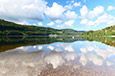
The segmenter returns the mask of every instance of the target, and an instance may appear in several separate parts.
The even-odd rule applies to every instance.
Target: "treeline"
[[[101,30],[95,31],[88,31],[81,34],[83,36],[110,36],[115,35],[115,25],[109,27],[107,27]]]
[[[48,27],[42,27],[30,25],[22,25],[7,21],[3,20],[0,20],[0,36],[5,36],[18,35],[18,36],[21,35],[27,36],[27,35],[31,36],[29,35],[48,35],[52,34],[61,35],[76,35],[80,33],[81,32],[75,31],[77,30],[67,29],[61,29],[57,30],[59,29],[55,29]]]

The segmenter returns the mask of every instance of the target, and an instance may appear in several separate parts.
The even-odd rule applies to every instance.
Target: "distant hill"
[[[101,30],[95,31],[88,31],[81,34],[81,35],[94,36],[110,36],[115,35],[115,25],[111,26],[105,28]]]
[[[48,27],[42,27],[36,26],[30,25],[32,26],[28,25],[30,26],[26,25],[22,25],[7,21],[3,20],[0,20],[0,36],[10,36],[19,35],[17,36],[22,35],[26,36],[30,35],[28,36],[32,35],[36,36],[34,35],[55,35],[53,34],[60,35],[75,35],[80,34],[80,32],[72,29],[56,29]]]

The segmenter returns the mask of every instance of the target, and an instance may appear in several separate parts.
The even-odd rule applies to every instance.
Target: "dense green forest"
[[[101,30],[93,31],[88,31],[81,34],[83,36],[88,36],[86,37],[91,36],[110,36],[115,35],[115,25],[111,26],[105,28]]]
[[[35,35],[33,36],[44,35],[53,35],[51,34],[55,35],[53,34],[60,35],[76,35],[80,33],[81,32],[75,31],[77,30],[67,29],[55,29],[48,27],[42,27],[30,25],[22,25],[7,21],[3,20],[0,20],[0,36],[15,36],[18,35],[16,36],[22,35],[20,36],[24,35],[22,36],[28,36]]]

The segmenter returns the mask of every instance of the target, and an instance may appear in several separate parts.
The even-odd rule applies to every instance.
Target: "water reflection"
[[[47,64],[52,64],[53,68],[55,69],[59,66],[63,65],[63,64],[66,60],[68,61],[73,60],[77,57],[76,53],[67,52],[69,53],[62,52],[58,52],[50,51],[50,52],[46,54],[46,52],[44,51],[36,51],[32,52],[28,51],[30,52],[24,50],[14,49],[16,50],[5,52],[6,53],[1,53],[0,56],[0,72],[2,75],[3,76],[20,76],[20,73],[23,76],[28,76],[32,75],[33,76],[40,75],[40,72],[45,69],[47,68]]]
[[[60,76],[60,74],[62,74],[68,76],[77,76],[75,75],[81,76],[79,75],[83,76],[87,75],[88,76],[94,76],[92,75],[99,76],[115,76],[114,69],[115,71],[115,47],[112,47],[107,45],[100,42],[92,41],[93,42],[87,41],[74,41],[76,42],[67,43],[63,42],[59,42],[48,44],[43,44],[24,46],[17,47],[14,49],[10,49],[7,51],[0,53],[0,74],[3,76],[48,76],[46,75],[52,76],[56,76],[56,75]]]

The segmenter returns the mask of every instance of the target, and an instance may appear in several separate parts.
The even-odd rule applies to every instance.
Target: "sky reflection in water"
[[[115,49],[114,47],[108,46],[100,42],[92,41],[94,42],[84,41],[75,41],[77,42],[70,43],[66,43],[60,42],[49,44],[40,45],[30,46],[25,46],[19,47],[15,49],[11,50],[1,53],[0,54],[0,72],[2,75],[3,76],[33,76],[40,75],[40,73],[44,70],[48,68],[47,65],[52,65],[52,68],[55,69],[59,67],[60,66],[64,65],[66,63],[71,62],[72,65],[72,62],[76,61],[76,65],[78,63],[80,63],[81,66],[84,67],[90,64],[94,66],[107,67],[107,68],[111,67],[115,65]],[[115,71],[115,68],[114,69]]]

